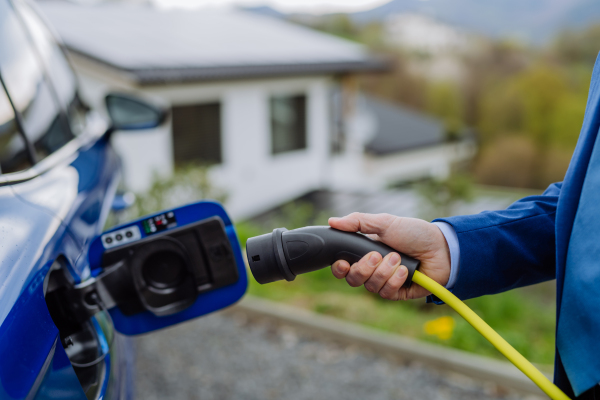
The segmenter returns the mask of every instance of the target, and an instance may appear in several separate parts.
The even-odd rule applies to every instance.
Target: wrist
[[[457,234],[452,226],[444,221],[434,221],[433,223],[444,237],[444,249],[447,256],[447,262],[449,274],[448,279],[444,285],[447,289],[451,289],[454,285],[457,279],[459,267],[460,255],[460,251]]]
[[[435,233],[435,240],[437,251],[436,258],[438,259],[438,263],[440,271],[438,276],[439,278],[438,283],[443,286],[447,286],[451,273],[451,256],[450,249],[448,245],[447,241],[441,229],[437,225],[432,223]]]

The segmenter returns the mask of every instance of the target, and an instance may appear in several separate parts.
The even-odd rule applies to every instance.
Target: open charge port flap
[[[192,305],[200,293],[216,289],[236,282],[239,278],[234,255],[221,218],[213,217],[195,223],[157,233],[140,240],[109,249],[103,254],[102,263],[104,271],[99,277],[100,285],[125,315],[133,315],[147,310],[158,316],[170,315],[178,312]]]
[[[44,291],[46,303],[50,315],[59,332],[60,342],[73,366],[76,375],[83,390],[89,398],[94,398],[99,389],[102,374],[106,372],[106,365],[102,362],[104,351],[100,343],[99,334],[91,319],[100,309],[87,303],[86,297],[93,292],[93,288],[78,289],[69,273],[65,272],[67,262],[59,257],[52,266],[47,277]],[[113,327],[109,327],[102,333],[111,331]],[[102,319],[101,316],[97,316],[97,321]]]

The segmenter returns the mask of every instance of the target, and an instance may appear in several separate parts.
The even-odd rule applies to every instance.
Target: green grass
[[[250,276],[249,294],[307,309],[319,313],[366,325],[383,331],[395,333],[447,346],[501,359],[503,357],[486,340],[450,308],[445,305],[426,304],[424,299],[401,302],[386,301],[362,288],[353,288],[348,286],[345,281],[334,278],[329,269],[298,276],[294,282],[277,282],[266,285],[260,285]],[[546,283],[501,294],[469,300],[467,304],[530,361],[540,364],[552,364],[554,357],[554,326],[555,322],[554,289],[552,283]],[[455,322],[451,337],[446,340],[425,333],[424,324],[443,316],[451,316]]]

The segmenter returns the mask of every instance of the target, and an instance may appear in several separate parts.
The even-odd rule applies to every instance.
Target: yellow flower
[[[451,338],[455,324],[454,319],[450,316],[444,316],[439,318],[429,321],[424,324],[424,330],[426,334],[432,335],[436,335],[443,340],[447,340]]]

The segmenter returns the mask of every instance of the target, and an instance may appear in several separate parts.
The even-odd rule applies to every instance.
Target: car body
[[[79,306],[75,301],[66,308],[57,300],[49,300],[46,294],[69,288],[83,287],[98,280],[101,271],[90,266],[90,250],[98,241],[112,206],[121,207],[122,200],[117,194],[121,172],[121,163],[110,142],[110,135],[116,129],[145,129],[165,121],[159,110],[132,97],[117,95],[106,101],[112,121],[84,104],[79,98],[76,78],[60,45],[30,4],[17,0],[0,0],[0,342],[0,399],[89,398],[130,399],[133,395],[133,355],[129,338],[114,331],[113,320],[119,313],[116,308],[107,313],[106,309],[85,319],[86,331],[67,335],[63,330],[71,321],[70,311]],[[147,312],[136,316],[135,324],[139,333],[174,324],[226,306],[240,298],[246,287],[245,274],[232,224],[220,206],[213,203],[195,205],[196,215],[218,215],[223,222],[236,257],[240,277],[235,285],[212,292],[204,297],[212,306],[201,310],[194,305],[183,312],[167,317],[158,317]],[[119,121],[118,113],[110,113],[110,107],[124,101],[156,112],[155,120]],[[102,355],[89,366],[75,367],[74,356],[86,351]],[[120,324],[133,321],[127,316],[120,315]]]

